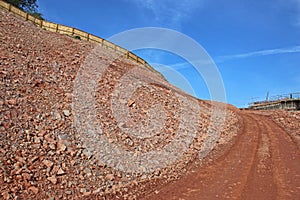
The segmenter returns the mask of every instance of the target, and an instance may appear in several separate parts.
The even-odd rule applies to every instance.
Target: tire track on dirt
[[[259,125],[256,123],[249,123],[254,121],[251,116],[243,116],[244,125],[241,130],[239,137],[236,142],[228,152],[209,165],[195,169],[193,173],[188,174],[177,182],[169,184],[157,192],[153,196],[149,196],[148,199],[200,199],[213,199],[217,198],[228,199],[239,199],[245,187],[248,177],[251,172],[252,166],[256,158],[257,150],[259,142],[259,138],[258,134],[261,130]]]
[[[259,127],[259,147],[258,147],[251,171],[248,175],[247,182],[242,193],[240,197],[242,199],[276,199],[277,186],[273,178],[274,173],[273,170],[273,163],[271,157],[270,140],[268,130],[267,130],[263,121],[258,119],[257,116],[251,114],[251,119],[252,117],[253,122],[257,123]]]
[[[287,133],[280,127],[272,121],[266,117],[259,116],[256,118],[260,118],[264,125],[266,132],[269,136],[270,140],[270,148],[272,156],[271,156],[273,164],[274,181],[277,185],[277,199],[295,199],[299,198],[300,190],[300,167],[299,169],[300,158],[299,149],[295,142],[291,139],[290,135]]]
[[[228,151],[211,163],[194,169],[188,174],[184,175],[176,182],[170,183],[160,188],[157,187],[154,194],[149,195],[146,199],[184,199],[188,200],[199,199],[291,199],[298,199],[300,192],[300,171],[299,164],[300,162],[299,149],[286,132],[272,121],[268,116],[259,115],[249,112],[240,112],[243,120],[241,129],[236,141]]]

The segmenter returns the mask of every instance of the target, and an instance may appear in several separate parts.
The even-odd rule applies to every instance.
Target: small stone
[[[32,191],[34,194],[38,194],[39,190],[37,187],[33,186],[32,186],[28,188],[28,191]]]
[[[63,110],[63,114],[67,117],[70,116],[70,111],[68,110]]]
[[[0,106],[2,106],[4,104],[3,101],[0,101]]]
[[[51,150],[55,150],[56,148],[55,144],[51,143],[49,146]]]
[[[70,162],[71,166],[75,166],[73,165],[77,162],[75,160],[71,160]]]
[[[160,170],[156,170],[154,174],[155,176],[159,176],[161,174]]]
[[[53,112],[52,114],[52,118],[55,120],[59,120],[60,122],[61,118],[61,115],[57,112]]]
[[[90,168],[86,168],[84,171],[88,177],[92,176],[92,172],[91,172]]]
[[[87,156],[87,159],[90,159],[92,157],[92,153],[87,150],[88,149],[85,149],[81,152],[83,153],[86,158]]]
[[[21,175],[17,175],[15,178],[15,180],[19,180],[18,181],[22,179],[22,176]]]
[[[108,180],[113,181],[114,179],[114,175],[112,174],[107,174],[105,178]]]
[[[65,173],[60,167],[58,171],[57,170],[57,175],[61,175],[65,174]]]
[[[134,105],[135,101],[131,99],[129,100],[127,105],[130,107],[132,107]]]
[[[48,143],[52,144],[56,144],[56,141],[52,138],[51,138],[50,134],[48,134],[44,136],[44,138]]]
[[[39,157],[37,156],[35,156],[30,159],[30,163],[33,163],[38,160]]]
[[[13,99],[9,100],[7,100],[7,103],[10,105],[15,105],[17,102],[17,100]]]
[[[25,158],[18,156],[15,157],[18,162],[22,163],[26,163],[26,156]]]
[[[64,151],[68,148],[66,146],[63,142],[62,144],[62,141],[58,141],[57,146],[57,148],[58,150],[63,152]]]
[[[60,167],[56,165],[55,165],[52,170],[52,173],[55,174],[57,173]]]
[[[147,178],[147,176],[145,174],[141,176],[142,181],[143,180]]]
[[[45,135],[46,131],[44,130],[40,130],[38,133],[39,138],[40,137],[43,137]]]
[[[49,180],[51,183],[55,185],[57,182],[57,178],[53,176],[49,177],[46,179]]]
[[[6,152],[4,149],[0,148],[0,153],[4,155]]]
[[[53,166],[53,162],[52,162],[48,160],[43,160],[43,164],[49,168],[51,168]]]
[[[72,93],[66,93],[65,96],[65,98],[67,102],[71,102],[72,100]]]
[[[91,194],[91,192],[89,191],[87,192],[83,192],[83,196],[87,196]]]
[[[71,195],[72,193],[72,191],[71,190],[67,190],[66,193],[67,195]]]
[[[10,123],[8,122],[3,122],[3,125],[5,129],[9,129],[10,127]]]
[[[132,184],[138,186],[138,184],[137,180],[134,180],[133,179]]]
[[[147,169],[143,166],[140,166],[139,169],[142,170],[143,173],[146,173]]]
[[[85,188],[81,188],[80,191],[80,193],[85,193],[87,190]]]
[[[31,180],[32,175],[28,173],[23,173],[22,176],[24,180]]]
[[[10,199],[10,194],[8,192],[4,192],[0,195],[2,195],[3,199],[7,200]]]
[[[34,136],[34,143],[37,144],[41,143],[41,137]]]
[[[100,188],[99,188],[95,190],[91,193],[95,194],[99,193],[103,190]]]

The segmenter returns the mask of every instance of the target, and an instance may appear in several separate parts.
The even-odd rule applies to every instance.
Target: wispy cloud
[[[163,23],[163,25],[180,26],[183,20],[187,19],[191,14],[193,11],[197,10],[202,7],[203,3],[203,0],[183,0],[179,1],[169,0],[162,0],[158,1],[154,0],[127,0],[134,3],[141,7],[142,7],[149,10],[154,13],[155,20],[156,22]]]
[[[293,53],[300,53],[300,45],[298,46],[294,46],[285,48],[281,48],[265,50],[249,52],[247,53],[230,55],[222,56],[217,57],[217,61],[222,61],[234,59],[239,59],[243,58],[254,57],[263,56],[280,54]]]

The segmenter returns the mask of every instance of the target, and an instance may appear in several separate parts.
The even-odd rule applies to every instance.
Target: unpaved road
[[[212,163],[202,167],[196,168],[176,182],[171,183],[163,187],[157,187],[155,191],[146,199],[184,199],[188,200],[199,199],[299,199],[300,195],[300,160],[299,147],[285,131],[266,116],[254,114],[249,112],[242,112],[243,124],[238,137],[236,141],[233,145],[227,152]]]

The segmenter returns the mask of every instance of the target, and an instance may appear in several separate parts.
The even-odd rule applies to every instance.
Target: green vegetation
[[[43,19],[42,14],[38,12],[37,11],[38,6],[36,0],[3,0],[6,2],[11,4],[16,7],[17,7],[22,10],[29,13],[30,14],[35,17],[39,19]]]
[[[81,37],[79,36],[74,36],[75,39],[81,40]]]

